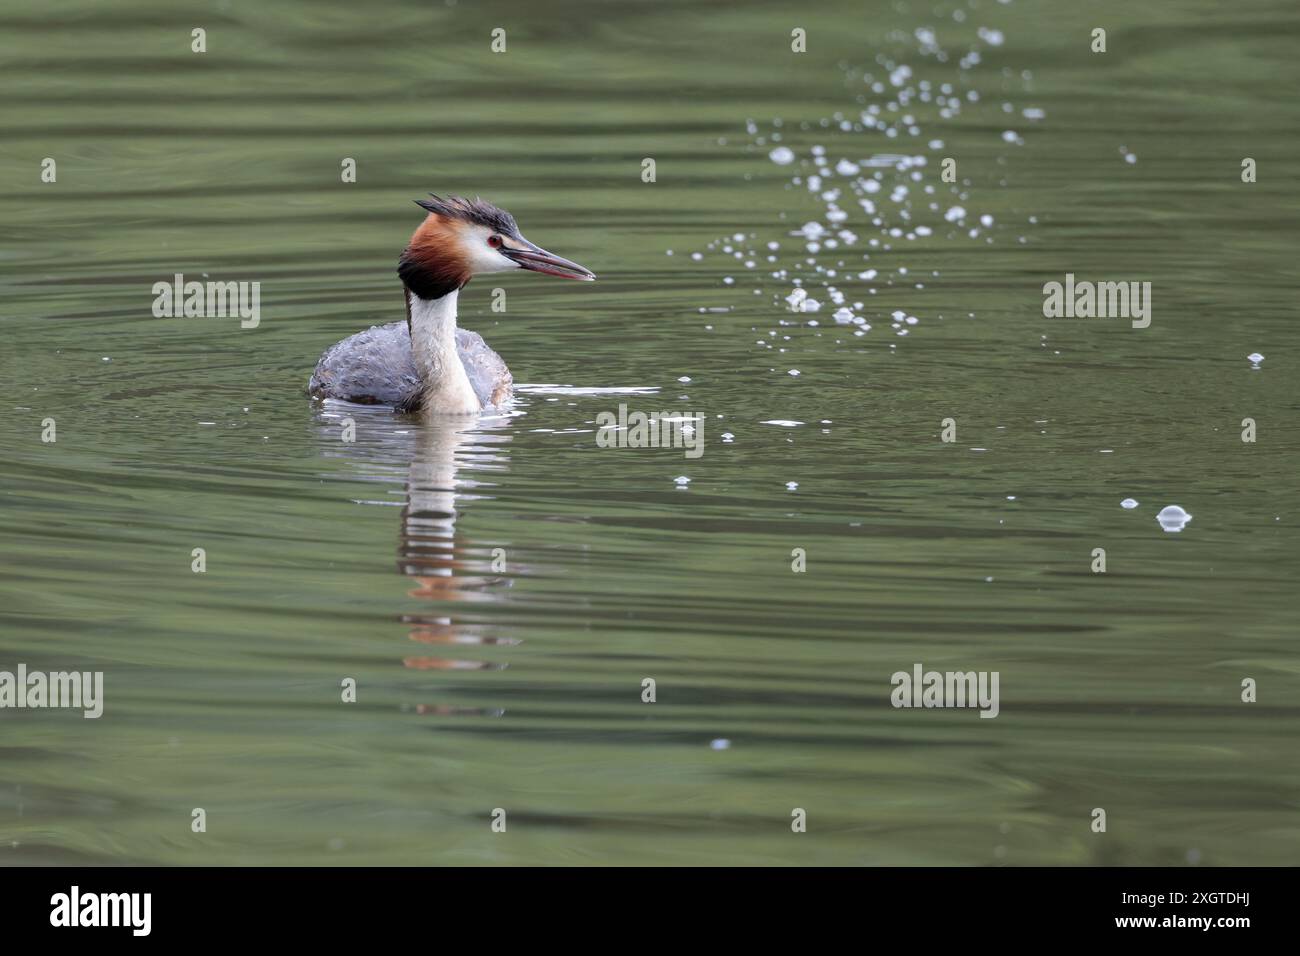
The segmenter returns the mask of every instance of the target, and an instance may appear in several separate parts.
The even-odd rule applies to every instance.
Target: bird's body
[[[589,280],[596,277],[579,265],[546,252],[521,237],[511,215],[485,202],[435,198],[434,202],[418,201],[430,213],[402,254],[398,270],[406,290],[407,321],[372,327],[340,341],[322,353],[309,384],[310,395],[365,404],[381,404],[426,415],[470,414],[510,402],[513,377],[501,357],[476,333],[456,326],[458,293],[474,274],[520,268],[562,277]]]
[[[334,398],[361,404],[390,405],[402,411],[413,412],[421,409],[423,396],[419,372],[415,362],[407,322],[395,322],[380,326],[374,326],[337,343],[323,353],[311,378],[309,389],[312,396]],[[503,406],[512,397],[512,375],[501,357],[486,344],[481,335],[468,329],[458,328],[455,333],[458,352],[476,396],[485,408]]]

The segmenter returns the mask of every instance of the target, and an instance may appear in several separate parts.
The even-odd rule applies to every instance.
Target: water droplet
[[[1181,532],[1187,523],[1191,521],[1193,516],[1185,511],[1181,506],[1171,505],[1162,509],[1157,515],[1157,520],[1165,532],[1170,533]]]

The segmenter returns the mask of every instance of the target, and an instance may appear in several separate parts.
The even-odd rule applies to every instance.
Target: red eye
[[[495,248],[499,248],[502,244],[502,240],[501,236],[493,234],[487,240],[490,247]]]

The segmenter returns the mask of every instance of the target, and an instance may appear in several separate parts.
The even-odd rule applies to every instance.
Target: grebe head
[[[433,195],[432,199],[415,201],[429,214],[413,235],[399,262],[398,272],[408,289],[423,299],[437,299],[464,286],[474,275],[523,269],[557,277],[588,281],[596,279],[592,272],[581,265],[548,252],[523,237],[511,214],[479,198],[471,200],[453,196],[443,198]]]

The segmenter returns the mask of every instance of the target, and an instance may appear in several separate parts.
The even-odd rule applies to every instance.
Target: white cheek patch
[[[463,240],[467,248],[467,258],[472,273],[477,274],[507,271],[520,268],[519,264],[488,245],[488,238],[494,233],[485,227],[477,225],[463,231]]]

